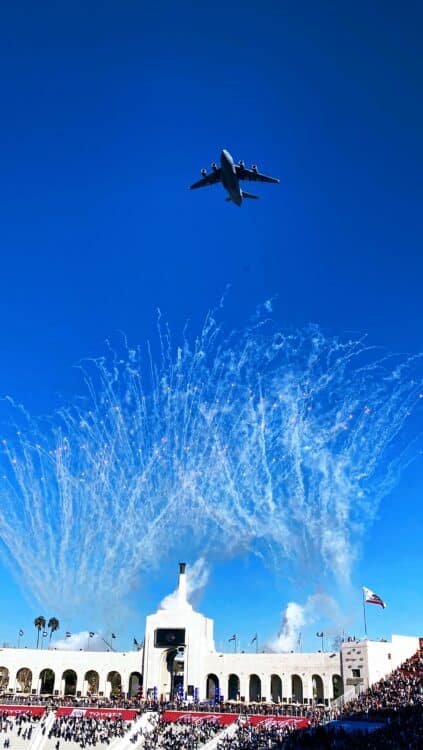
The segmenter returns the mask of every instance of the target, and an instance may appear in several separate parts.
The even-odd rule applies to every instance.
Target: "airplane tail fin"
[[[242,196],[243,198],[252,199],[259,199],[259,196],[254,195],[243,190],[242,191]]]

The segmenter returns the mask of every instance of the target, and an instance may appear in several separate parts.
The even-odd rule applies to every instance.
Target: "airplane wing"
[[[249,169],[244,166],[235,165],[237,175],[240,180],[255,181],[269,183],[279,183],[279,179],[263,175],[256,170],[258,169]]]
[[[213,171],[205,176],[200,180],[191,185],[188,189],[194,189],[203,187],[215,184],[221,181],[221,168],[217,168],[219,169]]]

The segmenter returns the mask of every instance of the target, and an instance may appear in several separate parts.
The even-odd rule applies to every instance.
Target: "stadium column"
[[[104,697],[105,696],[106,696],[107,673],[100,673],[99,676],[99,693],[102,693]]]
[[[244,696],[246,702],[250,701],[249,700],[249,674],[246,674],[242,673],[239,678],[240,680],[240,697]]]
[[[332,675],[327,673],[323,675],[323,685],[324,699],[328,699],[328,706],[330,703],[333,698],[333,688]]]
[[[84,694],[84,672],[82,671],[77,673],[77,674],[76,692],[77,696],[79,691],[82,697]]]
[[[261,696],[266,698],[267,703],[272,701],[271,690],[271,674],[261,674]]]
[[[285,698],[289,697],[291,694],[291,689],[290,678],[288,674],[282,673],[281,677],[282,683],[282,701],[284,697]]]
[[[303,700],[308,702],[313,699],[313,683],[311,674],[307,674],[304,676],[302,676],[303,682]]]

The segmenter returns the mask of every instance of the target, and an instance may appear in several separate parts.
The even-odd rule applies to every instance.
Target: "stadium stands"
[[[51,697],[35,699],[36,706],[30,697],[15,696],[0,701],[0,745],[6,750],[85,750],[93,747],[104,750],[197,750],[201,747],[211,750],[300,750],[305,747],[314,750],[418,750],[423,749],[423,654],[420,650],[389,675],[339,709],[322,708],[307,706],[277,706],[269,704],[246,704],[236,706],[232,703],[212,705],[198,704],[186,706],[138,700],[68,699],[65,703]]]

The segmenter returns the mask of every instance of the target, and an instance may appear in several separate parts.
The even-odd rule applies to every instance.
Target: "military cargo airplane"
[[[214,162],[211,164],[212,172],[208,174],[206,169],[201,169],[202,179],[191,185],[189,189],[194,189],[215,184],[221,182],[229,194],[225,201],[233,201],[236,205],[241,206],[243,198],[250,199],[258,199],[258,197],[241,189],[239,182],[242,180],[272,183],[279,183],[279,179],[266,176],[260,173],[256,165],[252,165],[251,169],[246,168],[244,162],[240,161],[236,165],[231,155],[225,148],[221,151],[220,168]]]

